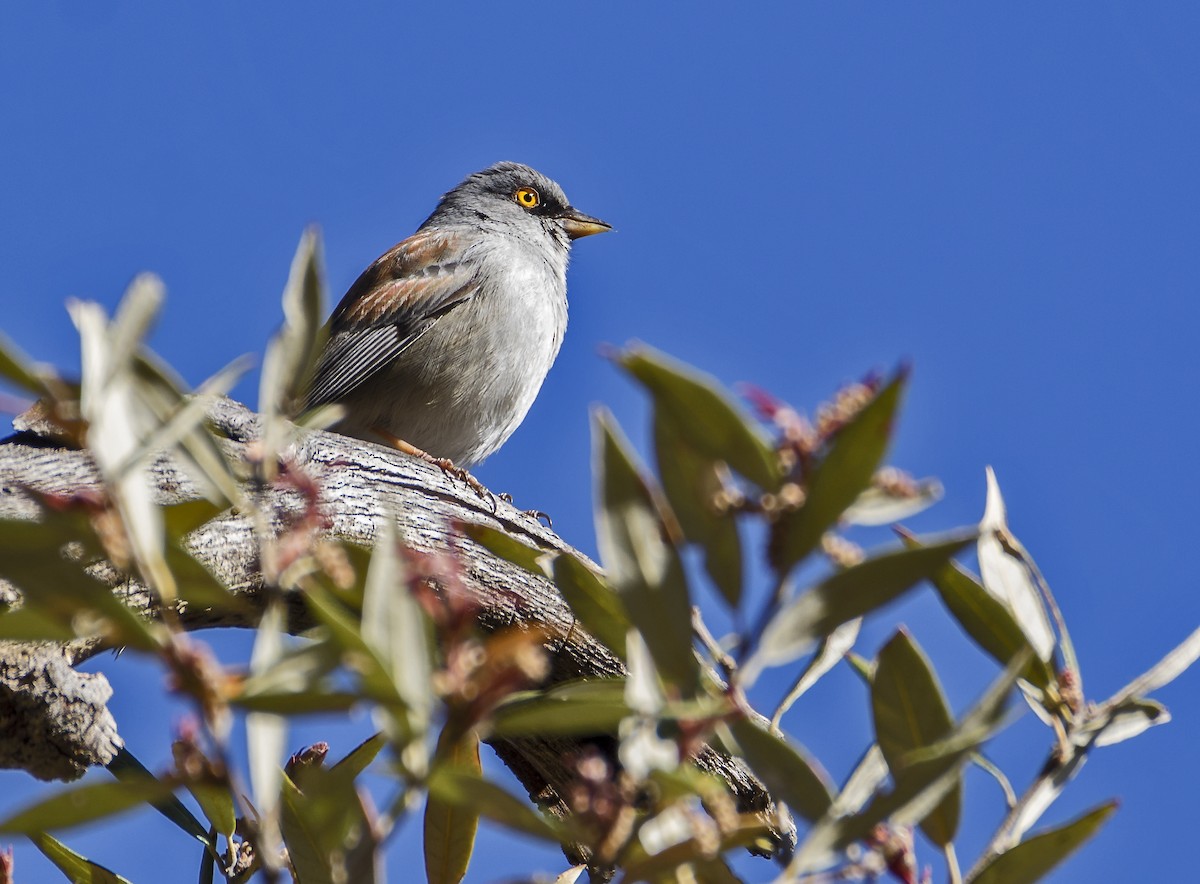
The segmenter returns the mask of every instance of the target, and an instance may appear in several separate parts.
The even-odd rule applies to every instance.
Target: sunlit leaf
[[[505,532],[491,526],[470,522],[461,522],[456,524],[456,529],[503,560],[513,563],[527,571],[538,575],[547,576],[547,570],[542,564],[556,553],[525,544]]]
[[[0,331],[0,377],[29,392],[39,396],[45,393],[46,389],[42,377],[45,370],[35,363],[25,354],[6,336]]]
[[[895,825],[914,825],[932,811],[960,778],[962,766],[974,750],[1001,728],[1007,699],[1017,678],[1031,655],[1029,650],[1017,656],[945,738],[919,753],[909,753],[910,760],[900,772],[893,772],[893,788],[889,792],[878,794],[859,812],[844,815],[838,799],[834,803],[834,812],[826,815],[815,824],[797,850],[788,872],[795,874],[822,869],[834,853],[866,837],[880,822],[889,821]]]
[[[87,859],[48,834],[42,833],[29,834],[30,841],[74,884],[131,884],[127,879]]]
[[[426,876],[429,884],[458,884],[465,876],[473,850],[479,816],[471,807],[460,804],[443,802],[431,793],[427,799],[423,824],[423,839]],[[452,746],[444,745],[449,733],[444,730],[440,739],[437,754],[439,765],[446,765],[481,777],[481,768],[478,739],[473,733],[454,741]]]
[[[259,408],[269,419],[276,415],[290,416],[309,384],[327,332],[323,329],[324,295],[320,237],[316,228],[308,228],[303,234],[294,257],[282,299],[284,317],[281,327],[271,341],[264,359],[259,395]]]
[[[1117,802],[1107,802],[1084,814],[1067,824],[1038,834],[999,855],[977,875],[969,880],[969,884],[1031,884],[1040,880],[1094,836],[1117,808]]]
[[[953,730],[954,720],[932,666],[916,642],[902,629],[880,651],[872,686],[872,706],[877,742],[891,770],[898,773],[904,769],[907,755],[915,750],[933,745]],[[943,847],[953,841],[959,824],[962,794],[960,783],[955,783],[932,812],[920,822],[922,830],[936,844]]]
[[[940,500],[943,495],[943,487],[935,478],[917,481],[909,494],[898,494],[873,485],[862,492],[854,502],[843,514],[843,520],[848,524],[863,526],[877,526],[895,523],[919,513]]]
[[[699,670],[692,646],[691,611],[686,580],[678,550],[670,537],[656,491],[643,478],[609,414],[598,409],[593,415],[594,461],[593,473],[596,483],[596,520],[598,544],[608,574],[635,626],[645,639],[661,675],[686,694],[694,691]]]
[[[1172,719],[1166,707],[1156,701],[1148,699],[1130,699],[1113,707],[1101,709],[1071,733],[1073,742],[1080,746],[1091,744],[1098,747],[1114,745],[1139,735],[1151,727],[1167,723]]]
[[[936,541],[919,548],[894,550],[868,558],[859,564],[835,573],[782,607],[765,627],[757,650],[743,668],[743,678],[752,681],[763,668],[788,662],[809,651],[817,641],[826,637],[842,624],[882,607],[941,569],[951,557],[971,543],[977,535],[971,532]]]
[[[805,500],[802,506],[781,516],[773,528],[769,552],[772,564],[779,572],[786,572],[816,549],[824,533],[834,525],[868,487],[886,452],[896,411],[908,377],[907,371],[901,371],[885,386],[848,422],[837,432],[824,455],[806,478]]]
[[[788,693],[778,706],[772,718],[772,725],[777,728],[784,714],[802,695],[826,674],[850,651],[856,641],[862,625],[862,618],[855,618],[839,626],[823,640],[817,652],[800,672]]]
[[[1009,551],[1001,541],[1001,537],[1010,537],[1006,521],[1006,510],[994,472],[987,468],[987,500],[984,515],[979,527],[978,554],[979,565],[984,588],[1006,605],[1041,660],[1050,661],[1056,646],[1056,639],[1038,589],[1028,566]]]
[[[1197,628],[1182,642],[1162,658],[1157,664],[1127,685],[1113,697],[1117,700],[1148,695],[1168,684],[1189,668],[1200,656],[1200,628]]]
[[[268,813],[276,806],[280,785],[287,733],[287,720],[281,716],[272,713],[254,712],[246,715],[246,736],[249,773],[256,807],[263,813]],[[260,622],[250,661],[251,677],[257,676],[273,667],[283,655],[283,626],[285,613],[282,602],[276,600],[269,604]]]
[[[1006,665],[1014,656],[1031,645],[1006,605],[991,594],[975,579],[955,563],[951,562],[935,573],[930,579],[947,609],[967,634],[983,650],[1002,665]],[[1054,673],[1047,663],[1035,655],[1023,676],[1039,688],[1044,689],[1054,681]],[[906,546],[921,547],[921,542],[911,534],[901,530],[900,534]]]
[[[388,517],[378,522],[376,544],[367,573],[363,599],[362,638],[384,665],[398,696],[402,699],[403,732],[391,735],[407,743],[419,740],[428,728],[434,702],[432,683],[432,652],[427,619],[410,590],[397,549],[394,522]],[[378,717],[377,724],[382,727],[399,722],[400,710],[391,710]]]
[[[618,362],[650,392],[655,401],[655,408],[670,414],[681,436],[697,451],[711,459],[723,461],[750,481],[767,490],[777,489],[781,476],[778,459],[770,444],[755,423],[713,379],[648,347],[639,345],[619,355]]]

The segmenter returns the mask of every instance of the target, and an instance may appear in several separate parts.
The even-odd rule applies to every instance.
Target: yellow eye
[[[516,191],[514,196],[517,202],[525,208],[530,209],[537,207],[540,202],[540,197],[537,191],[530,187],[521,187]]]

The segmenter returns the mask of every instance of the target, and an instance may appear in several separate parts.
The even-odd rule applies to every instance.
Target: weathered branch
[[[578,555],[553,532],[502,500],[484,500],[468,487],[425,462],[382,447],[324,432],[300,431],[285,456],[291,468],[302,471],[316,486],[328,537],[370,547],[380,514],[393,513],[406,544],[420,551],[454,551],[463,567],[463,583],[481,605],[480,624],[485,629],[534,624],[546,632],[554,680],[621,673],[622,664],[575,624],[570,610],[551,582],[499,558],[451,530],[453,522],[475,522],[498,528],[526,544]],[[22,768],[42,778],[70,779],[81,775],[88,765],[106,763],[120,740],[105,706],[110,691],[102,675],[81,676],[69,667],[96,653],[96,642],[78,642],[64,648],[0,643],[0,766]],[[17,422],[19,433],[0,444],[0,518],[32,517],[36,510],[25,488],[52,494],[74,494],[100,488],[100,478],[87,452],[59,447],[35,425]],[[255,532],[248,517],[229,511],[198,530],[189,541],[194,554],[238,596],[249,603],[243,613],[182,608],[179,621],[188,629],[255,626],[265,593]],[[495,748],[541,806],[554,813],[567,813],[562,797],[572,776],[570,741],[497,742]],[[260,432],[258,416],[228,399],[214,400],[208,416],[231,458],[245,462]],[[760,783],[736,760],[705,750],[698,763],[725,778],[743,810],[768,811],[772,802]],[[199,498],[199,489],[178,465],[164,455],[150,468],[160,503],[176,503]],[[297,491],[272,487],[248,492],[282,525],[307,504]],[[135,582],[123,581],[117,589],[126,604],[153,617],[155,600]],[[289,629],[295,633],[311,625],[297,599]],[[38,739],[9,739],[9,734],[34,734]],[[45,702],[36,698],[58,697],[57,706]]]

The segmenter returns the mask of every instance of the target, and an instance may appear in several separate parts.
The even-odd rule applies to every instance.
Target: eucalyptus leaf
[[[1038,834],[1004,852],[993,860],[978,874],[968,879],[968,884],[1032,884],[1042,879],[1095,835],[1117,808],[1116,801],[1110,801],[1095,808],[1064,825]]]
[[[212,843],[207,830],[192,813],[171,791],[162,797],[149,802],[157,811],[186,833],[210,847],[216,847]],[[158,783],[156,778],[126,746],[122,746],[107,766],[107,771],[122,782],[137,785],[144,785]]]
[[[987,499],[984,515],[979,527],[978,552],[979,565],[984,588],[1007,607],[1041,660],[1048,662],[1052,659],[1057,642],[1038,588],[1027,564],[1012,553],[1001,540],[1011,536],[1006,523],[1006,509],[993,469],[987,468]]]
[[[255,804],[261,813],[270,813],[276,805],[283,773],[282,768],[287,736],[287,720],[280,715],[263,712],[251,712],[246,718],[247,761]],[[269,604],[260,622],[250,660],[250,672],[252,677],[258,676],[272,668],[282,658],[284,645],[283,634],[284,610],[282,601],[274,600]]]
[[[683,438],[697,451],[713,460],[723,461],[747,479],[765,490],[776,490],[782,477],[777,455],[757,425],[713,379],[644,345],[639,345],[625,351],[616,360],[654,397],[656,410],[670,415]]]
[[[465,877],[473,850],[479,819],[478,813],[468,805],[444,802],[431,793],[427,798],[423,822],[423,848],[427,882],[431,884],[457,884]],[[440,764],[463,770],[481,777],[479,739],[472,733],[454,741],[453,745],[444,745],[450,733],[444,729],[439,740],[437,755]]]
[[[62,791],[39,801],[15,813],[0,823],[0,832],[31,834],[65,829],[102,819],[136,808],[142,804],[160,802],[173,791],[174,786],[170,783],[154,780],[135,781],[91,782]]]
[[[833,800],[832,783],[828,775],[807,753],[748,719],[744,718],[731,723],[729,727],[741,756],[764,783],[774,798],[786,802],[792,812],[811,822],[820,819],[828,812]]]
[[[429,794],[444,803],[476,809],[478,813],[504,826],[557,844],[563,838],[559,828],[533,810],[530,806],[495,784],[474,773],[459,768],[437,767],[431,773],[428,784]]]
[[[691,607],[685,573],[656,491],[641,474],[608,412],[598,410],[593,413],[594,475],[597,486],[596,526],[598,543],[606,570],[636,628],[644,637],[661,675],[686,695],[695,691],[699,678],[699,669],[692,646]]]
[[[622,599],[606,581],[576,557],[568,554],[562,554],[555,557],[550,565],[552,580],[585,630],[603,644],[619,658],[624,659],[626,654],[625,641],[631,623],[630,616]]]
[[[854,566],[837,572],[781,607],[764,629],[756,651],[743,667],[742,678],[750,684],[765,667],[786,663],[808,652],[816,642],[828,636],[842,624],[882,607],[940,570],[950,558],[970,544],[977,537],[973,531],[934,541],[920,548],[899,549],[873,556]]]
[[[717,513],[713,507],[713,498],[722,488],[721,463],[705,456],[688,442],[670,411],[657,408],[654,418],[654,430],[656,461],[664,493],[687,540],[700,546],[703,550],[705,569],[727,603],[735,609],[741,600],[743,580],[743,566],[740,536],[733,513]]]
[[[889,382],[852,418],[835,434],[826,451],[805,479],[805,499],[800,508],[783,513],[773,526],[769,552],[772,565],[781,573],[785,573],[815,550],[825,532],[835,525],[868,487],[887,450],[897,409],[908,378],[907,372],[902,370]]]
[[[909,753],[932,745],[949,734],[954,726],[953,716],[929,660],[914,640],[901,629],[880,651],[872,684],[871,699],[877,742],[891,770],[897,773],[903,770]],[[953,842],[960,821],[962,796],[961,783],[956,782],[927,817],[920,821],[921,828],[934,844],[943,847]]]
[[[35,833],[28,836],[37,849],[74,884],[131,884],[127,879],[98,864],[87,859],[46,833]]]

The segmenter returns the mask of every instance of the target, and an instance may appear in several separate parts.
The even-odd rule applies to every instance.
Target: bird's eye
[[[540,197],[537,191],[530,187],[521,187],[515,193],[514,197],[517,202],[525,208],[530,209],[537,207],[540,202]]]

